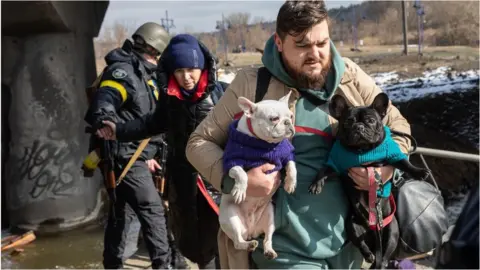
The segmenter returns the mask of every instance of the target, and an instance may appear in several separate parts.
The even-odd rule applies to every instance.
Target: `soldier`
[[[102,75],[98,89],[94,95],[84,120],[93,126],[99,126],[103,120],[109,119],[118,122],[126,122],[140,117],[155,109],[158,92],[156,85],[156,75],[157,61],[169,42],[170,36],[159,24],[148,22],[139,27],[132,36],[133,42],[126,40],[122,48],[113,49],[105,58],[107,65]],[[123,260],[128,232],[137,215],[140,222],[143,234],[152,264],[152,269],[164,269],[170,267],[170,254],[164,209],[161,199],[155,188],[151,173],[161,166],[153,159],[160,146],[153,137],[126,175],[116,188],[116,199],[110,212],[105,232],[104,242],[103,265],[108,269],[123,268]],[[132,142],[118,142],[113,150],[115,176],[117,180],[124,167],[136,151],[139,145],[138,141]]]

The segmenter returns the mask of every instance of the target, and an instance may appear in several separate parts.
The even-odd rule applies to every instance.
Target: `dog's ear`
[[[386,116],[387,110],[389,103],[389,99],[388,95],[384,93],[379,93],[375,98],[371,106],[370,107],[374,109],[375,109],[382,119]]]
[[[238,100],[238,104],[241,109],[244,113],[245,116],[249,118],[252,116],[255,111],[257,107],[257,105],[248,99],[244,97],[239,97]]]
[[[329,105],[329,109],[331,116],[335,118],[335,119],[339,119],[342,114],[348,107],[347,103],[344,97],[340,95],[336,94],[338,95],[334,95],[331,100]]]
[[[284,102],[288,106],[289,99],[291,95],[292,91],[288,91],[290,92],[285,96],[279,99],[280,102]]]

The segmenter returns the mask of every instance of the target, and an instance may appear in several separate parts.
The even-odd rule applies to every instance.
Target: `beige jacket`
[[[228,125],[232,122],[234,115],[242,111],[237,103],[238,97],[243,96],[253,101],[255,97],[257,69],[253,68],[247,68],[239,71],[235,78],[219,102],[191,135],[186,150],[187,159],[217,190],[221,190],[221,181],[223,176],[222,161],[223,150],[227,139]],[[343,58],[346,65],[344,74],[335,93],[344,96],[349,104],[355,106],[370,105],[381,90],[372,78],[368,75],[356,64],[348,58]],[[222,269],[231,268],[248,268],[247,253],[235,250],[232,242],[220,230],[218,239],[219,245],[220,260]],[[295,112],[295,104],[300,95],[296,89],[288,87],[272,76],[265,99],[278,99],[285,95],[292,89],[292,94],[289,102],[291,110]],[[410,126],[407,121],[401,114],[397,108],[390,104],[384,122],[390,129],[410,134]],[[407,153],[410,148],[410,140],[397,136],[393,138],[398,144],[403,152]],[[337,122],[334,118],[328,117],[334,131]]]

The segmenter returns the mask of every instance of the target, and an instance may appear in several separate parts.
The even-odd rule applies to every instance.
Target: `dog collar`
[[[252,126],[251,119],[249,118],[246,119],[247,125],[247,126],[251,134],[258,138],[258,137],[255,133]]]

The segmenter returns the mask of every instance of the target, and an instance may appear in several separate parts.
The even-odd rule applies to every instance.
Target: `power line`
[[[168,34],[169,33],[170,35],[170,30],[171,28],[175,28],[175,26],[173,22],[173,19],[169,19],[168,16],[168,10],[165,11],[166,18],[161,18],[161,23],[162,27],[164,27]]]

